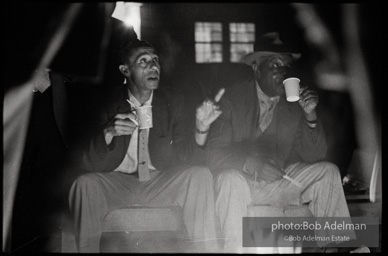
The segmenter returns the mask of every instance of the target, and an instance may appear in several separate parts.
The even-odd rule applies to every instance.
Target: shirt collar
[[[137,108],[141,106],[151,106],[152,101],[153,97],[153,89],[150,96],[148,100],[142,105],[140,103],[130,91],[128,88],[128,90],[129,102],[133,108]]]
[[[280,98],[280,96],[278,96],[270,97],[265,94],[260,87],[257,81],[255,81],[257,92],[259,99],[265,102],[278,102]]]

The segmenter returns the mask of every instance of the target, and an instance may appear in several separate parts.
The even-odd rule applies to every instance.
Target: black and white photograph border
[[[255,51],[255,43],[265,34],[275,32],[280,34],[282,39],[302,54],[289,75],[299,77],[301,87],[308,86],[319,92],[318,115],[326,132],[327,153],[324,159],[338,166],[350,217],[375,217],[379,219],[379,248],[352,248],[354,252],[382,252],[382,143],[381,129],[382,123],[381,80],[382,6],[372,2],[326,4],[322,3],[264,3],[130,2],[62,2],[58,3],[40,2],[8,2],[2,7],[3,49],[3,84],[4,92],[3,115],[3,238],[2,251],[8,253],[31,253],[35,252],[66,253],[77,252],[73,222],[69,206],[69,192],[74,179],[87,171],[79,168],[84,156],[83,151],[93,131],[92,125],[108,94],[119,84],[128,83],[120,72],[117,61],[118,49],[123,42],[139,39],[150,43],[156,50],[161,68],[160,87],[167,87],[184,95],[188,113],[194,117],[196,108],[206,99],[213,99],[222,87],[227,93],[231,82],[252,73],[252,68],[243,62],[243,57]],[[135,206],[131,211],[124,209],[112,212],[107,225],[101,241],[101,252],[190,253],[194,252],[205,253],[186,238],[186,230],[176,207],[152,209]],[[299,248],[288,251],[267,248],[264,253],[312,253],[330,252],[331,248]],[[277,215],[279,209],[271,208],[259,208],[264,212]],[[283,211],[301,212],[307,209],[281,209]],[[155,229],[150,224],[157,218]],[[338,253],[343,249],[332,249]]]

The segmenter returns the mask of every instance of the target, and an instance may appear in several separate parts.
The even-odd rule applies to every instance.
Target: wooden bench
[[[132,206],[118,209],[109,213],[105,218],[102,225],[102,234],[100,246],[102,252],[173,252],[184,251],[183,244],[178,242],[183,241],[187,238],[187,234],[183,220],[182,208],[178,206],[156,208],[141,206]]]

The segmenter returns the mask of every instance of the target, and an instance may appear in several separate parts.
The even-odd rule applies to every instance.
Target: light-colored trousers
[[[99,252],[100,248],[101,228],[102,222],[107,213],[113,210],[124,206],[139,205],[153,207],[174,206],[178,205],[182,207],[183,211],[183,219],[190,239],[197,240],[215,239],[216,235],[215,226],[214,189],[213,177],[208,168],[200,167],[193,167],[179,172],[159,171],[155,171],[151,172],[151,180],[146,182],[140,182],[136,176],[119,172],[97,173],[89,173],[81,176],[76,179],[71,188],[69,196],[70,209],[73,215],[75,227],[76,244],[79,252]]]
[[[246,251],[242,247],[242,217],[247,216],[247,207],[252,204],[279,206],[309,204],[309,209],[315,217],[350,217],[349,212],[343,190],[339,170],[337,166],[329,162],[321,162],[313,164],[301,163],[296,163],[289,166],[285,171],[288,176],[300,183],[301,187],[297,186],[286,179],[282,179],[269,184],[264,181],[256,181],[252,178],[247,176],[241,172],[233,169],[221,172],[215,179],[216,205],[216,213],[220,222],[222,235],[225,242],[224,250],[228,252],[242,252]],[[349,235],[354,236],[353,230]]]

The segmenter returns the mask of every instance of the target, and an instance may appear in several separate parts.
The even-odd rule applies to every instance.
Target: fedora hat
[[[248,65],[252,65],[254,61],[259,64],[267,57],[271,55],[278,54],[290,54],[294,60],[300,59],[301,55],[300,53],[295,53],[281,41],[278,32],[271,32],[266,34],[265,34],[255,43],[254,48],[254,52],[246,55],[242,58],[242,62]]]

